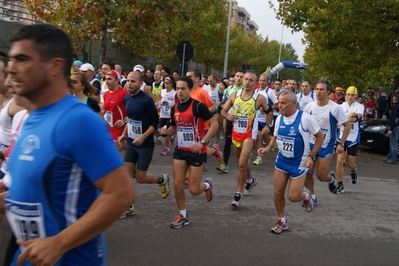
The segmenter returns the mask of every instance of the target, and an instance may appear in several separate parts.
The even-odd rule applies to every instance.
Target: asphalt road
[[[137,185],[136,215],[118,221],[105,233],[107,245],[107,263],[112,266],[127,265],[341,265],[399,265],[399,235],[399,165],[387,165],[382,162],[383,156],[362,146],[357,157],[359,182],[355,185],[350,184],[349,169],[345,167],[345,194],[336,195],[329,192],[327,184],[315,180],[315,186],[319,204],[312,213],[307,213],[300,203],[292,203],[286,200],[286,217],[289,223],[290,230],[279,235],[270,234],[270,228],[276,224],[277,217],[273,202],[273,164],[276,152],[270,153],[264,158],[261,166],[251,166],[252,175],[258,178],[259,183],[250,197],[243,197],[240,210],[232,210],[230,204],[236,190],[237,170],[234,154],[230,159],[229,174],[221,174],[215,170],[217,163],[214,158],[209,158],[203,178],[212,177],[214,182],[215,196],[212,202],[207,202],[204,195],[194,197],[186,192],[187,210],[191,224],[180,229],[171,229],[169,225],[178,213],[174,199],[173,188],[168,198],[161,198],[157,185]],[[162,146],[157,145],[149,171],[155,174],[172,173],[172,156],[161,157]],[[3,243],[10,233],[7,225],[3,220],[4,236]],[[1,253],[3,258],[4,248]]]

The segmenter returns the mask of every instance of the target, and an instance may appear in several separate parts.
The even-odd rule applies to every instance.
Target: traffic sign
[[[194,53],[194,48],[190,42],[188,41],[181,41],[178,45],[176,51],[176,55],[179,59],[181,61],[186,62],[190,60],[193,57]]]

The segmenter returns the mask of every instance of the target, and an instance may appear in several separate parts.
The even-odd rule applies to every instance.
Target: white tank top
[[[143,82],[140,89],[142,91],[144,91],[144,89],[146,85],[144,82]]]
[[[6,105],[1,109],[0,114],[0,143],[4,145],[9,146],[13,138],[13,135],[11,134],[12,126],[12,121],[13,117],[9,116],[9,112],[8,111],[11,104],[14,99],[14,97],[10,98]]]

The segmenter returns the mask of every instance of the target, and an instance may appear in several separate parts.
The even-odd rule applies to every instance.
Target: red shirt
[[[200,117],[196,117],[193,112],[193,105],[196,101],[192,100],[187,110],[180,112],[178,109],[179,103],[175,105],[174,110],[173,118],[176,124],[177,129],[178,141],[178,149],[185,151],[190,152],[190,146],[195,142],[201,139],[205,136],[205,125],[209,125],[204,121],[204,119]],[[201,154],[205,154],[207,151],[207,146],[204,144],[200,152]]]
[[[129,92],[120,87],[114,91],[108,91],[104,93],[104,110],[105,112],[104,117],[107,123],[113,139],[117,140],[120,135],[122,135],[125,126],[119,128],[115,127],[115,124],[118,120],[123,119],[127,116],[126,112],[126,108],[122,98]]]

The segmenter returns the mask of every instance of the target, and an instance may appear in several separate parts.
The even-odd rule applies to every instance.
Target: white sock
[[[186,210],[187,209],[183,210],[179,210],[180,214],[184,217],[182,218],[186,218],[187,215]]]
[[[247,180],[246,181],[247,184],[251,184],[255,181],[254,180],[251,176],[251,179]]]
[[[315,200],[316,198],[315,194],[311,195],[312,199]]]
[[[302,191],[305,195],[305,199],[309,199],[310,195],[308,191],[309,190],[304,190]]]
[[[280,217],[282,218],[278,218],[283,222],[281,223],[286,223],[286,221],[285,217]]]

